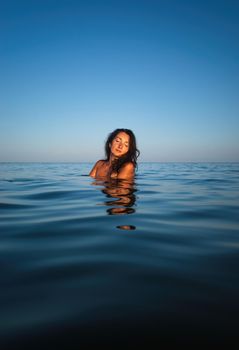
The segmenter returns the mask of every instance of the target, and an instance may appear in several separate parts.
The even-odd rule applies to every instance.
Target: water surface
[[[29,345],[31,348],[51,346],[70,348],[73,343],[77,345],[111,342],[112,346],[119,343],[146,344],[153,340],[161,344],[162,340],[180,342],[203,339],[214,344],[237,339],[239,300],[239,163],[141,163],[134,181],[97,181],[87,176],[93,164],[88,163],[0,163],[0,253],[1,275],[0,304],[1,341],[4,345],[4,349]]]

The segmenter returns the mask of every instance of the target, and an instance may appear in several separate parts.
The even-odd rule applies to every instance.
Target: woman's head
[[[116,159],[118,159],[117,163],[118,165],[116,170],[118,170],[124,163],[128,162],[132,162],[136,167],[137,163],[137,159],[140,153],[137,148],[135,135],[131,130],[127,129],[120,128],[115,130],[111,133],[109,135],[106,142],[105,147],[105,151],[107,160],[109,160],[112,153]]]

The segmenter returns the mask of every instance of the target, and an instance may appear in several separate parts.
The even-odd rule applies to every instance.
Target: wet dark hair
[[[129,137],[129,147],[128,152],[124,155],[120,157],[115,161],[113,163],[112,168],[112,172],[114,171],[118,172],[123,165],[128,162],[132,162],[135,168],[137,168],[137,159],[140,154],[140,152],[137,148],[135,135],[134,134],[130,129],[118,128],[108,135],[108,137],[105,144],[105,148],[106,160],[109,161],[111,152],[111,150],[110,146],[115,137],[121,132],[122,132],[126,133]]]

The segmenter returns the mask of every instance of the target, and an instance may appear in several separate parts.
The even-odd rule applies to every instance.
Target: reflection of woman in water
[[[127,129],[117,129],[109,135],[105,145],[105,149],[106,159],[97,161],[89,175],[97,179],[104,178],[127,179],[132,179],[135,173],[135,169],[137,166],[137,159],[140,153],[136,145],[136,139],[134,134],[131,130]]]
[[[135,193],[137,190],[134,183],[133,179],[129,180],[119,179],[121,180],[115,179],[107,179],[107,181],[102,181],[101,179],[97,179],[91,184],[101,187],[101,191],[106,195],[107,199],[104,204],[109,207],[106,211],[110,215],[118,215],[133,214],[135,211],[135,206],[136,198]],[[118,225],[117,228],[125,230],[134,230],[137,228],[132,225]]]
[[[133,181],[119,180],[113,180],[113,179],[105,183],[105,187],[101,191],[109,198],[112,200],[108,200],[104,203],[108,206],[115,206],[107,210],[108,214],[112,215],[123,214],[130,214],[135,212],[134,206],[136,198],[134,193],[136,190]]]

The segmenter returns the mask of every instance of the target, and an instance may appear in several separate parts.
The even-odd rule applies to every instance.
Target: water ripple
[[[69,343],[73,339],[80,345],[79,338],[100,340],[100,334],[112,335],[112,339],[122,339],[123,334],[132,335],[134,340],[147,333],[152,336],[171,337],[180,334],[197,334],[199,338],[206,334],[214,335],[214,339],[230,335],[230,339],[237,335],[238,300],[239,238],[239,163],[141,163],[134,183],[110,182],[97,183],[87,176],[92,164],[69,164],[5,163],[0,165],[0,211],[1,317],[1,338],[16,348],[30,344],[32,349],[41,344],[40,348],[49,347],[49,340]]]

